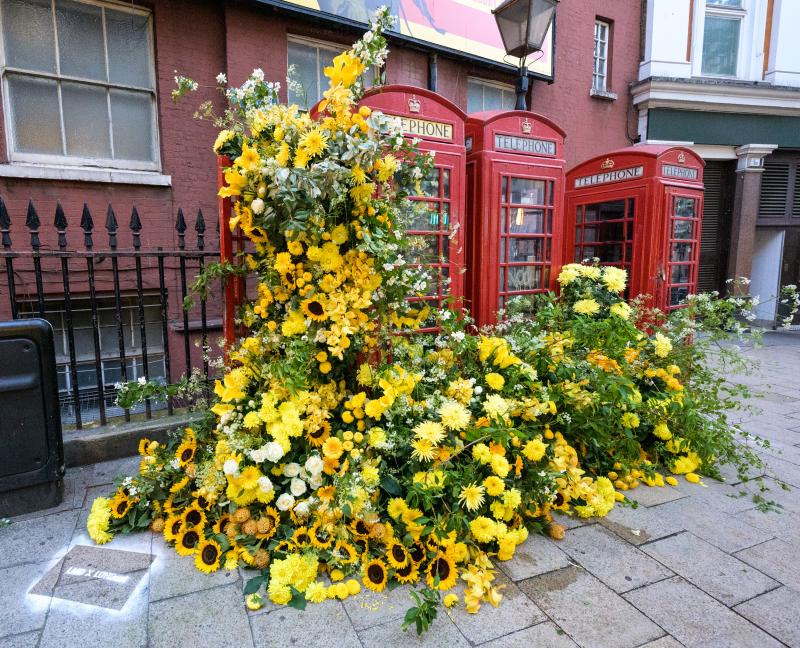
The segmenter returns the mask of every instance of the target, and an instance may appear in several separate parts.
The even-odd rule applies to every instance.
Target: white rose
[[[483,390],[482,386],[479,385],[474,387],[474,393],[477,395],[481,394],[483,391]]]
[[[306,460],[305,465],[305,469],[312,475],[317,475],[322,472],[324,465],[323,461],[319,455],[312,455]]]
[[[252,201],[251,206],[251,210],[254,214],[258,215],[264,212],[265,204],[261,198],[257,198]]]
[[[274,463],[280,460],[284,456],[284,452],[283,448],[279,443],[275,442],[270,442],[265,445],[266,459]]]
[[[263,446],[255,450],[250,451],[249,455],[254,462],[259,463],[263,463],[266,459],[266,448]]]
[[[323,482],[323,476],[320,474],[313,474],[309,480],[309,484],[313,489],[317,489],[322,486]]]
[[[290,490],[293,495],[297,497],[301,496],[306,492],[307,488],[306,483],[302,480],[296,477],[291,480],[290,486]]]
[[[263,476],[258,479],[258,485],[261,491],[265,493],[268,493],[275,489],[269,477]]]
[[[290,462],[284,466],[283,471],[284,476],[289,477],[296,477],[300,474],[301,466],[294,462]]]
[[[278,497],[276,504],[277,508],[281,511],[286,511],[292,508],[295,502],[295,498],[291,495],[286,492]]]
[[[238,465],[237,461],[233,459],[229,459],[224,462],[223,467],[223,472],[227,475],[235,475],[238,471]]]
[[[310,509],[308,501],[304,500],[296,504],[294,511],[297,516],[301,518],[307,517],[310,513]]]

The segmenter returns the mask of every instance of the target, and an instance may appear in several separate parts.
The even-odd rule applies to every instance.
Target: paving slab
[[[39,642],[40,632],[31,632],[23,634],[0,638],[0,648],[36,648]]]
[[[143,648],[147,646],[147,597],[146,578],[132,594],[123,608],[119,611],[53,598],[38,648],[64,648],[69,647],[92,648]]]
[[[213,648],[245,648],[254,646],[240,586],[232,584],[212,589],[151,603],[149,609],[147,628],[150,648],[174,648],[178,646]]]
[[[800,625],[798,621],[800,617],[800,591],[787,587],[783,587],[767,593],[736,606],[734,610],[768,633],[792,647],[800,646]]]
[[[778,587],[778,583],[769,577],[739,560],[725,553],[691,533],[685,532],[644,546],[642,550],[701,589],[727,605],[733,605]]]
[[[504,636],[489,642],[481,644],[481,648],[577,648],[577,644],[562,630],[549,621]]]
[[[240,578],[237,570],[229,571],[220,569],[210,574],[201,573],[195,566],[193,557],[180,556],[173,548],[167,545],[162,536],[158,536],[153,539],[154,560],[150,575],[150,601],[156,601],[229,584],[238,584]]]
[[[800,546],[791,544],[778,539],[774,539],[734,554],[737,558],[770,576],[777,581],[792,587],[800,592]]]
[[[763,459],[766,466],[765,471],[767,475],[780,480],[796,488],[800,488],[800,466],[794,463],[775,457],[770,456]]]
[[[724,513],[735,514],[753,508],[755,504],[752,498],[753,494],[758,493],[760,488],[754,483],[745,483],[734,485],[724,483],[704,476],[701,484],[693,484],[683,481],[680,486],[682,490],[694,500],[693,504],[709,506]]]
[[[0,637],[19,634],[43,628],[49,604],[49,599],[27,595],[30,589],[54,563],[46,563],[20,565],[0,570],[0,608],[3,612],[0,616]]]
[[[50,560],[65,552],[75,529],[78,512],[73,510],[21,521],[14,521],[9,525],[0,529],[0,552],[3,567],[24,563],[38,563]]]
[[[692,533],[727,553],[732,553],[768,540],[773,537],[769,532],[750,525],[743,520],[708,506],[695,498],[690,498],[684,501],[666,503],[658,508],[658,515],[674,518],[676,522]]]
[[[614,507],[606,517],[599,519],[599,523],[613,532],[629,543],[637,546],[686,530],[681,518],[661,514],[660,507],[651,508],[639,507],[635,509],[629,506],[618,506]]]
[[[796,514],[789,511],[773,512],[765,513],[755,509],[753,509],[740,513],[737,517],[743,520],[750,525],[768,532],[774,536],[789,543],[800,546],[800,514]]]
[[[632,546],[602,526],[594,524],[569,531],[559,544],[560,548],[585,569],[615,591],[621,593],[674,575],[675,574],[638,549]]]
[[[643,645],[638,648],[684,648],[682,644],[673,637],[667,635],[667,636],[661,638]]]
[[[31,594],[71,601],[87,605],[117,610],[122,610],[150,567],[151,555],[147,554],[111,549],[107,547],[77,545],[70,548],[66,555],[42,577],[30,591]]]
[[[474,614],[467,613],[463,606],[464,583],[460,583],[452,592],[459,594],[459,604],[448,612],[450,617],[465,638],[473,644],[480,644],[545,621],[546,616],[510,579],[501,572],[497,572],[494,583],[502,588],[503,599],[497,609],[486,603],[482,604],[480,610]]]
[[[354,626],[357,631],[398,620],[403,618],[407,610],[415,604],[410,595],[411,586],[399,586],[391,591],[387,589],[379,593],[374,592],[362,586],[361,592],[356,596],[350,597],[344,600],[343,604]]]
[[[781,646],[779,642],[684,579],[675,577],[626,593],[624,597],[681,643],[688,648],[767,648]]]
[[[403,631],[399,622],[393,621],[359,631],[358,635],[364,648],[415,648],[419,647],[432,648],[469,648],[470,644],[463,636],[450,618],[440,611],[428,631],[420,637],[413,628]]]
[[[523,544],[517,547],[513,558],[508,561],[499,561],[497,564],[504,573],[515,582],[571,565],[568,557],[558,546],[557,542],[538,534],[531,534]]]
[[[521,590],[530,598],[560,627],[577,643],[584,648],[632,648],[665,635],[664,631],[633,607],[623,598],[580,567],[572,566],[529,579],[519,584]]]
[[[262,648],[284,648],[288,646],[297,646],[303,648],[361,648],[361,643],[340,601],[327,600],[320,604],[308,604],[305,610],[301,611],[287,607],[282,607],[269,613],[256,616],[251,619],[252,632],[255,646]]]
[[[664,487],[650,487],[643,484],[638,487],[624,492],[626,498],[637,503],[641,506],[648,507],[656,506],[664,503],[680,499],[686,497],[686,493],[678,487],[662,486]]]

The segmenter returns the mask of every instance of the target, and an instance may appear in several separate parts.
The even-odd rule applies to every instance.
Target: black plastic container
[[[25,319],[0,323],[0,517],[17,515],[60,505],[63,495],[64,457],[59,405],[53,333],[50,323],[42,319]]]

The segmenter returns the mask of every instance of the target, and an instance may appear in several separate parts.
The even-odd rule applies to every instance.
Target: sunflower
[[[173,484],[170,488],[170,493],[177,493],[189,484],[189,476],[184,476],[183,478]]]
[[[312,545],[319,549],[327,549],[332,546],[334,540],[333,535],[324,529],[319,521],[316,521],[311,527],[309,531]]]
[[[224,512],[217,522],[212,527],[215,534],[225,534],[227,527],[232,521],[230,514]]]
[[[193,461],[197,448],[196,439],[191,438],[183,441],[178,447],[175,453],[175,457],[179,460],[181,466],[186,466]]]
[[[197,495],[196,503],[204,510],[208,510],[212,507],[212,502],[202,495]]]
[[[359,554],[359,555],[367,557],[369,546],[368,539],[366,538],[357,537],[353,539],[353,545]]]
[[[174,504],[173,499],[174,501],[174,494],[170,494],[164,502],[163,505],[163,509],[167,514],[171,514],[175,513]]]
[[[183,527],[183,522],[180,516],[176,515],[170,515],[165,522],[163,533],[166,540],[171,542],[175,542]]]
[[[324,321],[328,316],[322,303],[319,299],[312,297],[302,301],[300,305],[303,312],[306,316],[315,321]]]
[[[404,567],[410,563],[410,556],[408,550],[401,544],[397,542],[393,542],[388,548],[386,552],[386,557],[389,564],[392,567],[396,570]]]
[[[365,538],[369,536],[370,530],[370,526],[363,520],[359,519],[351,522],[349,526],[350,526],[351,533],[360,538]]]
[[[124,491],[118,490],[117,494],[111,500],[110,505],[111,515],[117,519],[121,519],[125,517],[133,505],[133,501],[129,497]]]
[[[387,568],[384,562],[380,558],[375,558],[366,564],[364,568],[364,575],[362,581],[366,587],[376,592],[382,592],[386,586],[388,575]]]
[[[220,560],[222,553],[220,545],[213,539],[201,541],[197,547],[197,552],[195,556],[195,565],[199,571],[210,573],[219,569],[220,565]]]
[[[274,507],[269,507],[264,511],[264,515],[257,520],[257,524],[256,537],[260,539],[269,539],[277,532],[280,520],[280,515]]]
[[[184,511],[181,517],[186,527],[192,527],[196,526],[201,527],[205,525],[206,521],[206,514],[199,505],[197,501],[195,501],[188,507]]]
[[[420,563],[426,558],[426,553],[425,546],[419,542],[415,542],[409,551],[410,556],[412,561],[416,564]]]
[[[177,535],[175,548],[178,553],[183,556],[189,556],[195,553],[198,543],[201,541],[200,530],[193,528],[181,530]]]
[[[443,591],[448,590],[455,586],[458,576],[455,564],[451,557],[443,553],[438,553],[430,562],[426,570],[426,581],[429,587],[438,589]]]
[[[358,553],[355,547],[347,541],[337,541],[335,547],[334,551],[338,556],[338,564],[352,564],[358,559]]]
[[[293,542],[300,547],[305,546],[312,543],[311,536],[307,527],[301,526],[296,529],[292,537]]]
[[[394,575],[397,581],[402,584],[415,583],[419,580],[419,571],[417,567],[412,561],[406,566],[396,570]]]
[[[312,446],[316,447],[320,447],[323,445],[330,435],[331,427],[330,423],[326,421],[320,421],[316,429],[310,430],[306,433],[305,437]]]

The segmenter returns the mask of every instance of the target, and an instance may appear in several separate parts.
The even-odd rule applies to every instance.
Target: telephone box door
[[[494,245],[485,258],[488,263],[481,271],[494,267],[498,269],[497,279],[493,287],[480,296],[484,313],[506,308],[509,300],[516,296],[547,292],[552,286],[551,266],[556,252],[553,240],[560,240],[561,219],[553,217],[560,196],[559,170],[520,164],[499,162],[492,165],[494,187],[492,192],[493,202],[491,209],[496,215],[490,219],[497,231],[489,233],[480,245]]]
[[[410,198],[411,220],[407,233],[410,239],[411,253],[410,262],[415,265],[427,267],[431,281],[428,292],[422,299],[430,303],[433,308],[439,308],[448,296],[462,296],[464,291],[463,274],[459,271],[464,266],[463,233],[457,232],[463,225],[464,194],[462,168],[463,156],[437,151],[435,155],[435,166],[431,174],[421,182],[421,193]],[[423,328],[432,328],[436,326],[436,322],[430,321]]]
[[[702,191],[680,188],[667,188],[664,198],[665,202],[663,212],[666,219],[664,226],[665,238],[663,278],[660,303],[665,304],[667,312],[685,305],[687,295],[696,293],[697,287],[700,246],[701,218],[703,203],[703,195]]]
[[[612,265],[628,270],[629,284],[635,294],[639,292],[639,285],[648,283],[646,277],[637,276],[638,269],[642,267],[649,247],[645,238],[645,229],[642,221],[646,208],[645,202],[646,192],[644,188],[634,188],[622,194],[618,191],[603,191],[584,196],[574,204],[574,255],[571,259],[575,262],[597,258],[601,265]]]

